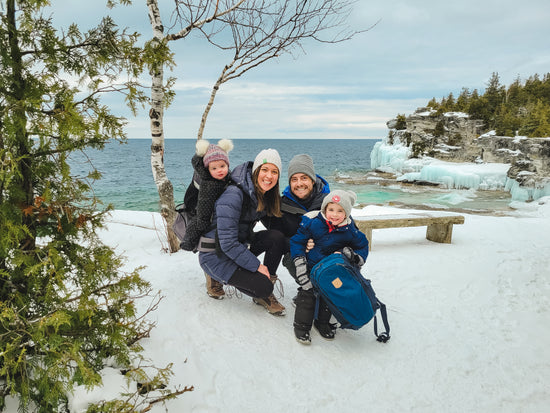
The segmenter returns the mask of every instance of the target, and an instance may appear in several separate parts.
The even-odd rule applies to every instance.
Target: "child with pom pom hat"
[[[222,139],[216,144],[211,144],[206,140],[197,140],[196,147],[196,153],[193,157],[191,162],[195,171],[195,176],[192,183],[186,192],[185,201],[187,209],[193,209],[195,205],[188,205],[194,203],[188,200],[192,197],[187,193],[189,192],[196,196],[196,214],[193,219],[189,222],[185,236],[180,245],[182,249],[189,251],[193,251],[197,245],[202,234],[206,232],[210,225],[215,202],[225,189],[230,180],[228,154],[233,148],[232,140]],[[198,196],[196,193],[198,188]]]

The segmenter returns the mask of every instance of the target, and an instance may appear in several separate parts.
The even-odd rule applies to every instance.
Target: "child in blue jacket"
[[[303,344],[311,344],[310,332],[312,324],[322,337],[328,340],[334,339],[335,335],[334,325],[330,324],[331,313],[324,301],[321,297],[317,317],[314,321],[315,305],[316,300],[309,277],[309,272],[314,265],[324,258],[336,252],[342,253],[354,264],[360,267],[364,264],[368,254],[368,241],[365,235],[356,226],[350,215],[352,207],[356,200],[356,194],[350,191],[340,190],[333,190],[324,199],[320,211],[313,211],[305,214],[302,220],[297,232],[290,240],[291,255],[296,269],[296,277],[300,287],[295,301],[296,305],[294,321],[294,331],[297,341]],[[315,245],[310,251],[306,252],[307,241],[312,238]]]

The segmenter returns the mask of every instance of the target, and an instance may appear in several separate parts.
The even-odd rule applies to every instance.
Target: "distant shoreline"
[[[373,203],[360,203],[357,208],[358,210],[370,205],[374,205],[384,207],[390,207],[408,209],[417,210],[434,211],[451,212],[474,215],[484,216],[505,217],[509,217],[514,215],[515,209],[509,207],[509,211],[501,210],[487,210],[452,207],[438,207],[421,204],[407,204],[397,201],[393,201],[385,204]]]
[[[317,138],[294,138],[288,137],[290,138],[227,138],[234,140],[256,140],[269,141],[292,140],[310,140],[314,141],[319,140],[380,140],[384,137],[357,137],[325,138],[321,137]],[[165,138],[165,140],[195,140],[198,138],[191,138],[174,137],[170,138]],[[150,137],[128,137],[127,140],[144,140],[151,139]],[[214,137],[210,138],[204,138],[207,140],[216,140],[221,138],[219,137]]]

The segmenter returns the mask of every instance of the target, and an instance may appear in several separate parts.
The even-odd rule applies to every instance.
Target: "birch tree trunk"
[[[175,0],[175,17],[182,27],[179,32],[165,36],[157,0],[146,0],[153,34],[150,44],[153,54],[158,52],[159,61],[151,63],[150,75],[152,79],[151,106],[149,113],[152,142],[151,149],[151,163],[154,180],[159,193],[161,214],[165,221],[170,251],[175,253],[179,248],[179,242],[171,227],[176,217],[173,186],[166,174],[163,157],[164,153],[163,111],[170,96],[165,93],[164,72],[168,50],[167,42],[184,38],[194,29],[201,30],[210,43],[222,49],[235,51],[234,57],[231,63],[225,66],[213,89],[208,103],[202,117],[197,139],[202,139],[207,118],[221,84],[238,77],[250,70],[283,53],[290,53],[295,46],[302,47],[303,40],[312,39],[329,43],[337,43],[349,39],[359,32],[353,31],[341,30],[335,34],[330,32],[340,28],[351,9],[352,0],[318,0],[314,2],[306,0],[282,0],[276,1],[254,0],[229,0],[222,2],[222,11],[219,0],[203,0],[195,2],[191,0]],[[232,32],[233,44],[218,44],[215,39],[224,29]],[[206,24],[220,21],[210,32],[202,29]],[[329,32],[329,39],[321,39],[321,32]],[[227,36],[219,36],[223,43]]]
[[[170,252],[175,252],[179,250],[179,240],[171,228],[172,224],[175,220],[176,214],[173,190],[173,186],[166,173],[163,159],[164,151],[164,138],[163,123],[164,101],[163,81],[164,69],[163,64],[153,65],[150,75],[152,79],[151,100],[151,107],[149,112],[151,136],[152,140],[151,149],[151,164],[154,181],[157,187],[160,201],[160,211],[165,222]],[[153,32],[153,42],[164,43],[164,28],[162,23],[158,6],[157,0],[147,0],[147,5],[149,9],[149,16]]]
[[[221,74],[215,84],[212,90],[209,101],[203,113],[201,120],[200,126],[198,132],[198,140],[202,138],[208,115],[214,103],[215,98],[220,86],[224,83],[225,74],[230,67],[230,65],[226,65],[223,70]]]

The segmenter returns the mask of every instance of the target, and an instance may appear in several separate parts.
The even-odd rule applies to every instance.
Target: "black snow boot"
[[[334,340],[335,336],[335,330],[333,326],[329,323],[324,324],[320,323],[316,320],[314,322],[314,326],[315,328],[321,336],[323,338],[327,340]]]
[[[294,332],[297,340],[303,344],[310,344],[311,340],[309,332],[313,322],[315,307],[315,296],[312,290],[304,290],[300,288],[296,297],[296,306],[294,318]]]
[[[307,345],[311,344],[311,339],[309,330],[305,330],[295,327],[294,326],[294,331],[295,337],[298,342],[302,344]]]
[[[313,323],[315,328],[324,339],[329,340],[333,340],[335,337],[336,329],[336,325],[330,323],[330,321],[332,314],[330,310],[324,300],[320,298],[318,313],[317,319]]]

